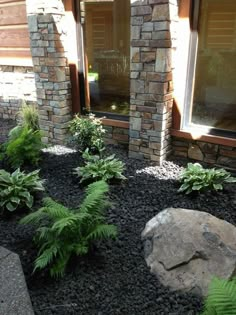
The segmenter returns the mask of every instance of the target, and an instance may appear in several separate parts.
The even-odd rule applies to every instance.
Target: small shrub
[[[38,130],[34,131],[25,126],[26,127],[17,126],[10,132],[8,141],[4,144],[4,152],[12,167],[17,168],[27,163],[33,165],[37,165],[40,158],[40,151],[44,146],[41,140],[41,132]]]
[[[33,193],[37,191],[44,191],[43,184],[43,180],[40,180],[39,175],[39,170],[34,171],[28,174],[26,174],[18,169],[11,174],[4,170],[0,170],[0,207],[2,211],[5,209],[11,212],[15,210],[20,206],[26,206],[31,209],[34,200]]]
[[[21,120],[21,124],[22,126],[26,126],[28,129],[32,129],[34,131],[39,130],[39,114],[37,109],[35,105],[28,105],[24,102],[22,102],[22,106],[20,111],[19,113]]]
[[[72,120],[69,126],[69,130],[72,135],[72,141],[83,151],[87,148],[92,152],[99,152],[103,150],[104,149],[104,145],[103,136],[105,132],[105,130],[102,125],[101,119],[97,118],[92,114],[89,115],[89,116],[85,118],[77,116]]]
[[[236,178],[233,178],[230,173],[222,169],[204,169],[199,163],[191,164],[193,163],[188,163],[187,167],[180,176],[180,180],[182,184],[178,192],[184,192],[188,195],[194,191],[217,190],[223,190],[223,183],[229,183],[236,182]]]
[[[118,180],[126,179],[124,175],[122,175],[122,174],[124,170],[124,163],[121,161],[115,158],[114,155],[108,156],[110,157],[103,158],[97,155],[90,155],[89,151],[87,150],[83,153],[83,157],[85,160],[85,166],[75,168],[75,173],[81,178],[80,182],[87,181],[94,181],[103,180],[107,182],[108,181],[112,179],[120,179]]]
[[[101,181],[89,185],[86,191],[86,196],[79,209],[71,210],[56,202],[49,198],[44,199],[44,207],[35,212],[30,214],[20,221],[24,224],[36,224],[38,227],[36,234],[35,241],[39,248],[38,256],[35,262],[35,266],[34,270],[38,269],[42,269],[49,265],[51,276],[62,276],[69,260],[72,255],[80,256],[88,253],[91,241],[99,239],[115,237],[117,233],[116,227],[105,223],[104,211],[110,204],[106,196],[108,190],[108,186],[105,182]]]
[[[236,279],[230,280],[222,280],[214,277],[209,287],[209,292],[205,302],[204,313],[203,311],[202,315],[232,315],[236,314]]]

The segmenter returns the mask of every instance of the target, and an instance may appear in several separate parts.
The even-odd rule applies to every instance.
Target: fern
[[[98,239],[114,238],[117,234],[116,226],[105,223],[104,211],[110,204],[106,195],[108,191],[108,185],[103,181],[99,181],[88,186],[86,192],[86,196],[79,209],[75,209],[71,210],[56,202],[49,198],[44,199],[44,206],[37,211],[28,215],[19,222],[23,224],[34,224],[37,226],[36,235],[34,239],[39,248],[38,256],[35,262],[35,266],[34,270],[43,269],[49,265],[50,271],[50,275],[58,277],[63,276],[67,263],[72,255],[78,256],[87,254],[89,250],[91,242]]]
[[[11,131],[9,135],[9,139],[4,146],[5,150],[5,154],[9,161],[12,167],[16,168],[28,163],[33,165],[37,165],[40,158],[40,151],[44,146],[41,140],[41,132],[38,130],[34,131],[26,126],[25,127],[17,126]]]
[[[213,278],[213,279],[209,287],[209,291],[208,296],[205,302],[205,306],[204,311],[201,315],[235,315],[236,313],[236,279],[230,280],[224,280],[216,278]]]

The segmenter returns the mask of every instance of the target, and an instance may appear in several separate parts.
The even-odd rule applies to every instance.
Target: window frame
[[[187,66],[187,72],[185,90],[183,109],[181,123],[180,127],[182,131],[188,132],[197,131],[202,134],[232,138],[235,139],[236,137],[236,131],[218,129],[210,126],[206,126],[198,124],[193,124],[191,121],[193,106],[193,101],[195,81],[196,70],[198,47],[198,34],[201,4],[202,0],[192,0],[191,2],[189,15],[190,21],[190,33],[189,46]]]

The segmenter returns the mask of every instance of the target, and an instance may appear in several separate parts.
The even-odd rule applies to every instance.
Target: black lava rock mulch
[[[220,218],[236,224],[236,210],[235,185],[228,185],[225,191],[213,194],[206,194],[193,197],[177,193],[178,185],[177,178],[182,168],[177,161],[164,162],[162,167],[151,166],[142,161],[128,160],[126,151],[112,146],[108,151],[114,153],[126,163],[126,174],[127,180],[120,185],[111,186],[109,195],[113,205],[108,212],[108,220],[118,226],[119,234],[117,241],[102,242],[96,246],[96,250],[92,252],[87,256],[72,261],[64,278],[59,280],[51,280],[46,272],[32,274],[33,262],[36,256],[36,251],[32,241],[34,231],[32,227],[24,227],[17,224],[18,217],[0,220],[0,245],[16,252],[20,255],[35,313],[45,315],[53,314],[100,315],[191,315],[198,314],[202,306],[202,302],[200,298],[194,295],[171,291],[165,287],[149,272],[144,259],[143,249],[140,236],[146,222],[162,210],[168,207],[178,207],[189,208],[208,212]],[[71,207],[78,206],[84,194],[84,188],[80,186],[79,181],[73,173],[73,169],[82,163],[80,154],[75,152],[64,154],[62,149],[58,148],[54,153],[44,153],[40,166],[41,170],[41,175],[46,181],[47,194],[66,205]]]

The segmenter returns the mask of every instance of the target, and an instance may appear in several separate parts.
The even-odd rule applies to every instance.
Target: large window
[[[236,0],[195,0],[193,28],[194,28],[191,44],[189,70],[188,90],[186,96],[185,127],[199,127],[207,129],[211,133],[217,132],[233,134],[236,132]]]
[[[86,0],[81,2],[81,6],[83,18],[85,57],[87,65],[87,83],[86,87],[87,103],[87,107],[94,112],[110,113],[122,115],[129,115],[130,87],[130,1],[126,0]]]

